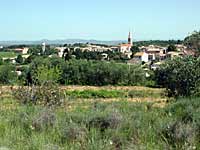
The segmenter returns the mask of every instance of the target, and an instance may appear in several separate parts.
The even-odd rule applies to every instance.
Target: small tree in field
[[[59,105],[61,105],[64,100],[64,94],[62,90],[61,91],[57,83],[60,78],[61,72],[58,67],[53,68],[49,68],[46,66],[40,66],[39,68],[38,66],[35,76],[35,86],[34,84],[28,87],[25,87],[23,86],[14,91],[13,93],[16,99],[20,101],[23,104],[31,104],[47,106],[51,107]]]
[[[46,66],[41,66],[37,68],[36,75],[36,80],[38,81],[35,81],[39,84],[44,84],[42,83],[47,82],[49,81],[57,83],[60,80],[62,72],[58,67],[50,68],[49,68]]]

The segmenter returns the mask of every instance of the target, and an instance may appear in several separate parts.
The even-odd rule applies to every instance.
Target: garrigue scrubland
[[[152,78],[148,79],[140,75],[144,75],[142,69],[139,69],[139,76],[136,69],[123,65],[130,74],[126,78],[121,75],[116,81],[121,85],[128,85],[129,81],[133,85],[153,85],[160,88],[153,88],[137,86],[108,86],[95,87],[85,86],[59,86],[62,80],[73,82],[79,82],[88,81],[83,77],[86,77],[85,68],[89,71],[86,60],[84,66],[79,64],[84,62],[75,60],[75,68],[73,60],[68,62],[68,66],[73,66],[73,70],[79,72],[78,76],[73,76],[74,72],[65,71],[58,66],[56,68],[47,65],[35,66],[38,70],[32,70],[31,74],[19,80],[24,81],[27,79],[34,79],[34,84],[27,84],[24,82],[26,86],[11,87],[11,89],[2,87],[0,106],[0,149],[19,150],[66,150],[70,149],[75,150],[99,150],[103,149],[112,150],[139,150],[148,149],[152,150],[159,149],[188,149],[186,150],[199,149],[200,145],[200,111],[199,84],[200,77],[199,58],[188,57],[186,58],[178,58],[162,65],[155,73]],[[101,83],[111,84],[112,76],[103,76],[94,76],[93,81],[97,80]],[[107,75],[110,75],[112,67],[107,64],[93,64],[89,62],[95,71],[101,71],[95,68],[107,67]],[[93,77],[91,72],[88,77]],[[62,75],[70,75],[63,78]],[[121,73],[117,71],[116,75]],[[34,78],[27,78],[33,76],[34,74]],[[119,63],[115,65],[119,67]]]

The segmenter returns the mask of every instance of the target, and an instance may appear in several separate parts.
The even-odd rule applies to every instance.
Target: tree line
[[[64,59],[58,58],[50,58],[42,59],[39,57],[35,58],[29,67],[20,68],[23,73],[20,80],[26,84],[30,84],[34,83],[37,79],[36,80],[36,75],[37,71],[42,69],[41,66],[45,66],[49,68],[49,69],[54,68],[55,68],[59,69],[60,75],[60,77],[58,81],[59,84],[68,85],[96,85],[100,86],[107,85],[141,85],[145,84],[146,81],[145,72],[141,67],[142,66],[134,65],[129,65],[121,63],[109,62],[102,61],[86,60],[81,60],[71,59],[67,61],[62,60]]]

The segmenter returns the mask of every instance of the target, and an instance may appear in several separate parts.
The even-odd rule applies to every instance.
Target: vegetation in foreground
[[[46,149],[51,150],[68,149],[99,150],[104,149],[113,150],[128,149],[126,150],[155,149],[199,149],[200,145],[200,119],[199,115],[200,105],[200,98],[190,98],[195,96],[199,97],[200,78],[199,73],[200,69],[199,67],[200,59],[191,57],[179,58],[166,62],[153,74],[151,78],[145,78],[145,72],[141,67],[136,65],[130,66],[123,64],[71,59],[66,61],[55,58],[46,58],[41,61],[39,56],[32,60],[30,66],[20,66],[24,73],[17,79],[12,65],[2,65],[0,69],[0,82],[3,84],[12,84],[18,82],[24,85],[31,85],[28,87],[20,87],[14,91],[12,97],[9,95],[2,97],[0,103],[0,149],[27,150],[42,150]],[[172,101],[165,107],[160,107],[159,102],[155,99],[162,99],[164,95],[158,92],[131,90],[84,90],[80,91],[76,90],[62,92],[58,85],[54,83],[62,84],[93,85],[156,85],[167,89],[167,94],[178,99]],[[127,100],[130,98],[136,98],[140,103],[131,101]],[[184,96],[189,98],[179,98]]]
[[[128,149],[126,150],[151,149],[198,149],[200,145],[199,140],[200,134],[200,122],[199,118],[200,100],[199,98],[187,99],[189,98],[179,99],[176,102],[169,104],[164,108],[159,107],[154,100],[150,102],[133,103],[124,98],[119,101],[101,101],[93,97],[89,97],[88,100],[80,100],[67,98],[59,105],[52,103],[57,98],[51,98],[52,101],[48,101],[47,95],[56,90],[56,87],[43,89],[41,88],[33,90],[39,90],[40,92],[33,93],[37,98],[31,100],[36,100],[36,103],[24,103],[24,101],[18,101],[13,97],[4,96],[0,103],[0,147],[2,147],[13,150],[42,150],[46,149],[53,150],[77,149],[94,150],[99,150],[103,149],[112,150]],[[90,91],[86,90],[85,93],[102,93],[103,96],[117,91],[113,90],[109,91],[95,90]],[[27,98],[23,94],[21,98]],[[42,90],[48,91],[44,94]],[[44,99],[39,99],[41,95]],[[121,90],[122,94],[125,91]],[[16,92],[22,92],[20,90]],[[22,89],[26,91],[28,89]]]

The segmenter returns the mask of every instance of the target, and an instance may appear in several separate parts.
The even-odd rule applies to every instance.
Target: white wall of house
[[[146,62],[148,62],[149,61],[148,54],[144,52],[142,56],[141,57],[141,61]]]
[[[22,52],[22,54],[27,54],[29,49],[30,48],[24,48]]]
[[[64,50],[67,48],[65,47],[58,47],[54,48],[58,51],[58,56],[61,57],[63,56]]]
[[[120,50],[121,53],[130,52],[131,48],[132,47],[126,46],[122,46],[121,45]]]
[[[151,53],[149,54],[148,55],[148,61],[151,61],[156,59],[156,58],[155,54]]]

